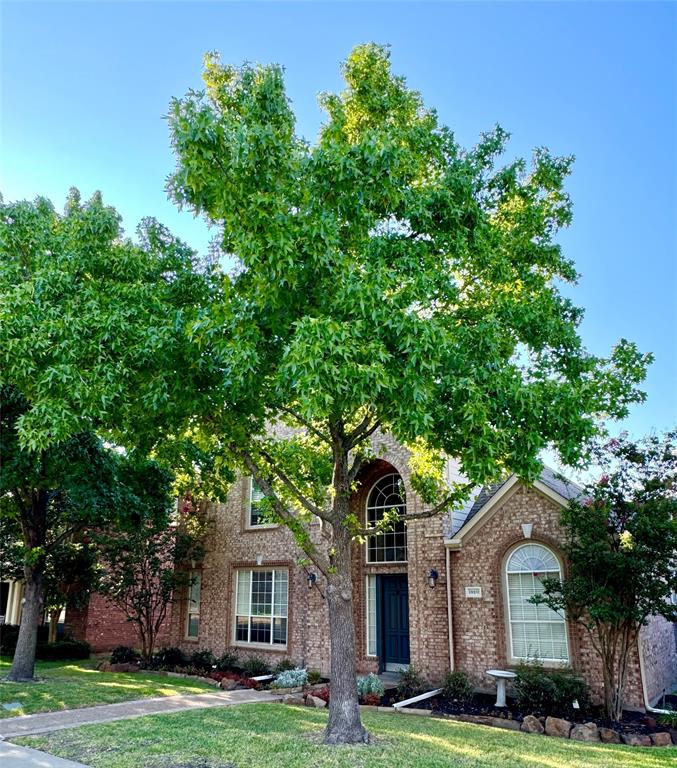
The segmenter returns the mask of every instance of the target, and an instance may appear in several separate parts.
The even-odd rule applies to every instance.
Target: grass
[[[17,741],[63,757],[81,761],[95,768],[316,768],[494,768],[658,768],[676,765],[677,748],[638,748],[581,743],[438,719],[395,714],[365,713],[364,722],[376,741],[369,746],[331,748],[321,745],[321,735],[326,722],[326,711],[292,707],[270,703],[161,715],[55,732],[47,736],[25,737]]]
[[[0,661],[0,719],[20,715],[85,707],[144,698],[213,691],[213,687],[204,682],[172,678],[150,673],[107,673],[96,670],[97,658],[81,661],[37,661],[35,674],[41,679],[34,683],[13,683],[2,680],[9,670],[12,663],[3,657]],[[1,707],[7,703],[20,703],[22,708],[9,711]]]

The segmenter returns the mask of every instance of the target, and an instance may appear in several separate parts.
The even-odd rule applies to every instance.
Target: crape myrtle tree
[[[181,504],[180,513],[169,522],[166,515],[149,515],[139,509],[140,522],[133,526],[101,531],[95,538],[102,566],[97,589],[120,609],[134,626],[140,643],[142,659],[146,662],[150,661],[169,608],[175,601],[181,589],[190,585],[190,563],[202,560],[203,554],[202,542],[206,531],[206,523],[198,508],[185,499]]]
[[[13,387],[5,386],[0,391],[0,448],[3,464],[0,480],[0,524],[5,528],[21,530],[20,553],[25,584],[25,597],[16,649],[8,679],[18,681],[33,679],[38,626],[45,610],[53,604],[58,576],[54,571],[64,559],[64,548],[69,541],[85,535],[89,528],[139,524],[138,510],[144,510],[144,514],[160,520],[170,504],[171,475],[153,462],[123,455],[107,447],[91,432],[82,432],[44,450],[34,451],[21,448],[18,423],[28,407],[26,401]]]
[[[280,66],[226,66],[214,54],[205,57],[204,91],[190,93],[171,104],[169,120],[177,167],[168,184],[174,199],[222,229],[222,251],[236,266],[222,281],[212,304],[192,328],[192,339],[221,372],[220,392],[202,424],[222,438],[242,470],[254,476],[268,498],[271,514],[291,527],[304,554],[324,575],[330,628],[332,693],[325,742],[367,742],[356,695],[351,543],[370,533],[349,508],[349,498],[371,453],[370,438],[379,429],[412,448],[415,489],[434,514],[461,500],[471,487],[508,470],[530,479],[539,471],[538,451],[552,445],[567,463],[579,459],[582,444],[595,433],[598,416],[622,417],[629,403],[643,399],[638,390],[648,359],[623,340],[605,360],[585,352],[577,331],[582,312],[559,293],[557,282],[574,282],[577,274],[554,240],[557,231],[571,220],[571,205],[562,185],[572,162],[538,149],[530,169],[522,159],[499,165],[508,135],[498,127],[466,151],[401,77],[391,74],[388,49],[371,44],[356,47],[344,64],[345,91],[320,96],[327,117],[313,145],[298,136]],[[457,456],[469,483],[447,488],[442,481],[443,456]],[[322,521],[322,540],[310,536],[310,521]],[[274,432],[279,423],[298,429]]]
[[[148,492],[164,489],[168,478],[141,458],[152,449],[185,478],[197,467],[207,470],[216,483],[220,472],[211,462],[211,445],[192,439],[190,417],[210,378],[210,361],[195,358],[185,328],[209,294],[209,271],[196,261],[194,253],[154,220],[145,219],[139,227],[137,242],[124,237],[118,212],[103,203],[99,193],[83,204],[77,190],[71,190],[62,215],[45,199],[0,204],[0,385],[2,389],[2,466],[0,496],[3,517],[14,516],[22,529],[26,597],[11,679],[32,679],[37,625],[44,607],[44,576],[48,549],[68,540],[72,532],[108,521],[112,510],[122,511],[119,495],[132,491],[125,487],[137,472],[148,473]],[[128,459],[137,463],[121,470],[122,458],[105,449],[100,438],[132,447]]]
[[[652,436],[636,442],[624,434],[596,447],[592,456],[603,471],[599,479],[588,484],[580,498],[571,502],[562,515],[562,524],[567,535],[566,553],[569,564],[567,578],[544,580],[544,592],[534,600],[559,611],[564,609],[569,620],[582,625],[588,633],[602,664],[606,716],[613,721],[621,719],[630,663],[637,648],[640,630],[651,616],[662,616],[669,621],[677,622],[677,607],[670,598],[677,592],[677,430],[660,437]]]

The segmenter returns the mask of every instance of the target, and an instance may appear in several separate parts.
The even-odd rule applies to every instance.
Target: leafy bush
[[[0,654],[4,655],[13,656],[15,651],[19,632],[19,625],[4,624],[0,626]],[[38,643],[47,643],[49,628],[45,625],[38,626]]]
[[[656,718],[660,724],[670,728],[677,729],[677,711],[669,711],[668,713],[662,714]]]
[[[275,680],[271,683],[271,687],[276,688],[290,688],[301,687],[307,684],[308,678],[307,670],[295,668],[290,670],[285,670],[276,675]]]
[[[577,700],[582,711],[589,707],[589,689],[587,684],[582,678],[578,677],[569,669],[546,671],[537,659],[519,665],[516,670],[517,676],[514,683],[514,694],[520,710],[549,715],[570,716],[574,714],[573,701]]]
[[[83,659],[89,658],[91,651],[89,643],[72,639],[65,639],[60,641],[52,643],[42,643],[37,645],[36,652],[36,658],[42,660],[60,660]]]
[[[286,658],[279,661],[276,665],[274,671],[278,673],[290,670],[297,669],[296,663],[290,659]]]
[[[443,683],[443,694],[444,699],[450,702],[458,702],[465,703],[471,699],[474,691],[474,687],[470,677],[467,673],[461,670],[457,670],[447,674]]]
[[[202,671],[211,671],[216,663],[216,659],[213,653],[207,649],[200,649],[202,650],[197,650],[191,654],[189,661],[191,665]]]
[[[320,683],[322,680],[322,676],[319,670],[308,670],[308,684],[313,685]]]
[[[249,678],[270,674],[271,672],[271,667],[265,660],[259,657],[253,656],[244,661],[241,666],[242,666],[243,675]]]
[[[376,696],[380,699],[385,694],[385,689],[382,682],[375,674],[371,673],[369,675],[357,678],[357,689],[359,698],[362,699],[368,696]]]
[[[398,697],[400,701],[410,698],[425,692],[430,685],[421,672],[411,665],[408,670],[405,670],[400,673],[400,679],[397,687]]]
[[[139,653],[129,646],[120,645],[113,649],[110,658],[110,663],[115,664],[134,663],[139,659]]]
[[[236,652],[232,650],[226,650],[216,661],[216,668],[220,671],[236,671],[242,669]]]
[[[176,647],[166,647],[161,649],[153,656],[152,665],[155,668],[172,670],[176,667],[185,666],[187,661],[186,656],[180,648]]]

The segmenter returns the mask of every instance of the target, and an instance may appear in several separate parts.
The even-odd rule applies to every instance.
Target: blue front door
[[[408,665],[410,660],[409,637],[408,583],[407,574],[380,575],[382,590],[381,594],[382,618],[382,632],[381,666],[385,669],[396,669],[398,665]]]

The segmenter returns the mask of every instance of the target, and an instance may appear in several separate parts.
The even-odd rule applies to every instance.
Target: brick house
[[[469,672],[480,687],[493,688],[485,670],[512,667],[523,658],[537,656],[547,665],[568,664],[587,679],[595,696],[601,696],[602,678],[598,660],[583,630],[566,622],[562,616],[526,601],[539,588],[539,575],[556,576],[567,569],[562,556],[563,532],[559,524],[561,508],[580,490],[546,470],[532,487],[524,487],[515,477],[475,493],[464,508],[446,516],[409,521],[389,533],[372,536],[365,545],[354,543],[353,572],[357,662],[359,672],[398,670],[410,664],[421,670],[431,682],[438,682],[450,668]],[[261,497],[251,477],[239,477],[224,504],[209,505],[210,528],[204,561],[193,572],[193,586],[174,607],[168,622],[166,640],[188,652],[205,647],[217,654],[234,647],[241,656],[258,655],[273,663],[288,656],[302,666],[329,672],[328,618],[322,579],[311,567],[298,565],[301,556],[288,529],[263,523],[256,504]],[[374,523],[385,510],[395,508],[412,513],[424,508],[411,487],[407,451],[390,437],[376,434],[373,439],[375,460],[363,470],[352,503],[355,512],[368,523]],[[644,628],[630,673],[627,695],[628,707],[643,708],[677,685],[677,627],[657,616]],[[458,474],[453,461],[446,466],[450,482]],[[120,628],[115,626],[116,644],[121,642]],[[321,541],[319,520],[313,534]],[[103,635],[94,647],[105,644]]]

